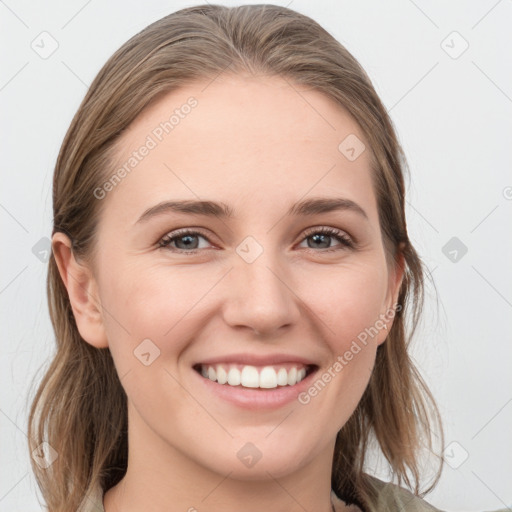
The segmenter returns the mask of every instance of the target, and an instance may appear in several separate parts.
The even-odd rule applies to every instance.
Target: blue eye
[[[172,249],[174,248],[168,247],[175,242],[177,245],[177,252],[193,254],[199,249],[197,239],[202,238],[208,240],[204,235],[196,231],[186,230],[171,233],[165,236],[160,240],[159,245],[161,247]],[[179,247],[180,244],[183,247]]]
[[[323,227],[319,228],[312,228],[304,235],[304,240],[311,239],[313,243],[308,243],[307,249],[315,252],[329,252],[347,249],[354,249],[355,245],[354,241],[342,231],[332,228]],[[187,229],[172,232],[163,237],[159,242],[159,248],[165,248],[175,253],[191,255],[195,254],[201,249],[209,248],[199,246],[199,239],[205,240],[210,243],[207,237],[201,232]],[[331,247],[331,243],[332,239],[338,240],[339,244],[338,246]],[[315,248],[314,244],[320,244]],[[329,247],[325,247],[326,243]],[[321,249],[317,251],[313,249]]]
[[[313,228],[305,234],[305,239],[312,239],[314,243],[325,244],[327,240],[335,239],[342,245],[341,249],[345,248],[355,248],[355,245],[351,238],[343,232],[337,229],[331,228],[324,227],[320,228]],[[341,248],[321,247],[319,249],[327,249],[320,252],[329,252],[339,250]],[[311,245],[308,244],[308,248],[312,248]]]

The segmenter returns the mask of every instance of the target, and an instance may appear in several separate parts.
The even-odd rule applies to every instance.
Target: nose
[[[225,284],[227,289],[224,307],[224,320],[231,327],[235,329],[248,328],[259,336],[268,337],[276,336],[278,331],[296,324],[300,317],[300,299],[294,287],[293,276],[276,255],[271,254],[271,250],[265,250],[252,264],[237,255],[234,265]]]

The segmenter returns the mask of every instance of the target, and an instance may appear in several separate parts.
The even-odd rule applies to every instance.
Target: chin
[[[254,441],[249,441],[237,439],[232,442],[230,447],[219,465],[218,470],[221,474],[230,474],[230,478],[249,481],[260,480],[267,480],[273,477],[280,478],[296,471],[305,463],[304,443],[298,442],[290,442],[290,435],[277,437],[272,440],[268,437],[268,430],[257,438],[253,437]]]

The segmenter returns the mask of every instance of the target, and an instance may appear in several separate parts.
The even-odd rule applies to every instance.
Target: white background
[[[312,17],[347,47],[366,69],[394,122],[411,170],[407,208],[410,236],[434,277],[439,299],[438,311],[433,287],[428,290],[428,305],[423,326],[413,342],[413,355],[442,409],[447,445],[453,442],[446,454],[447,465],[437,489],[425,498],[437,507],[454,511],[479,511],[512,507],[512,321],[512,158],[510,148],[512,144],[512,1],[451,2],[410,0],[342,2],[294,0],[280,3]],[[53,351],[53,334],[47,310],[45,288],[44,238],[51,235],[51,188],[53,168],[61,142],[87,87],[109,56],[125,41],[154,20],[195,2],[55,1],[44,3],[9,0],[0,1],[2,62],[0,68],[0,98],[2,117],[0,216],[2,239],[0,297],[2,330],[0,432],[0,511],[42,510],[30,468],[26,439],[28,396]],[[454,236],[467,247],[467,253],[453,262],[443,252],[443,247]],[[55,52],[44,60],[31,48],[45,37],[47,50],[52,40],[42,32],[47,31],[59,44]],[[246,2],[224,2],[226,6]],[[466,40],[469,47],[460,55]]]

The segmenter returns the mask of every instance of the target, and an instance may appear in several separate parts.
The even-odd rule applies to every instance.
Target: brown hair
[[[404,173],[406,162],[391,121],[370,80],[355,58],[314,20],[287,8],[270,5],[248,5],[230,8],[210,4],[183,9],[156,21],[129,40],[107,61],[91,85],[68,130],[56,163],[53,185],[53,232],[62,231],[70,237],[75,257],[93,261],[95,242],[95,231],[102,203],[92,192],[112,174],[118,137],[147,105],[161,95],[199,79],[212,79],[222,72],[259,74],[282,77],[320,92],[344,107],[359,124],[368,142],[373,161],[372,175],[388,262],[397,262],[401,253],[405,260],[405,272],[398,300],[400,305],[385,343],[378,347],[373,375],[356,410],[337,435],[332,472],[332,489],[340,496],[351,496],[369,510],[375,508],[376,492],[370,476],[363,472],[369,441],[374,436],[395,477],[419,494],[421,449],[433,452],[434,419],[444,446],[440,413],[432,396],[407,352],[424,303],[424,267],[409,239],[406,227]],[[52,253],[49,263],[47,290],[50,315],[56,337],[57,351],[33,399],[29,419],[29,447],[31,452],[45,440],[58,453],[58,459],[45,470],[31,460],[36,478],[50,512],[77,509],[86,494],[99,483],[105,492],[121,480],[127,468],[127,401],[108,348],[97,349],[84,341],[79,334],[67,294]],[[439,481],[443,465],[441,461],[430,491]]]

